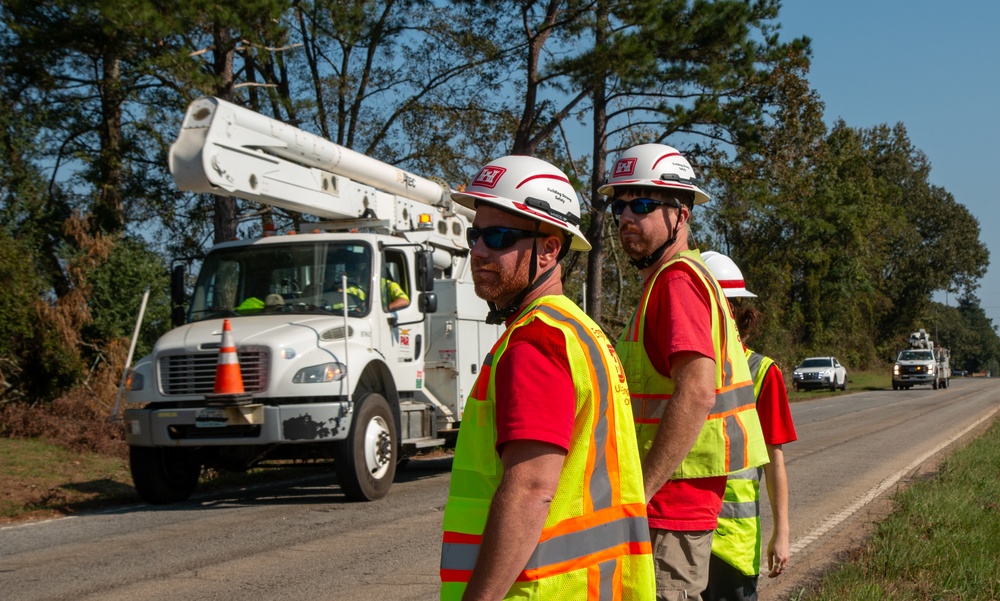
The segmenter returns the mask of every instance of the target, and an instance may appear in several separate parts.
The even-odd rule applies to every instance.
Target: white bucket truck
[[[203,467],[242,470],[275,463],[333,461],[343,492],[353,500],[374,500],[388,493],[398,462],[424,449],[452,443],[481,361],[500,334],[500,326],[486,324],[487,304],[474,294],[465,233],[474,213],[452,202],[445,186],[403,171],[286,124],[216,98],[200,98],[189,106],[179,136],[170,151],[170,171],[182,190],[236,196],[316,216],[327,221],[304,226],[299,233],[220,243],[204,257],[187,311],[175,315],[175,328],[157,341],[151,354],[137,361],[127,380],[124,419],[133,479],[139,495],[151,504],[184,501],[193,493]],[[230,320],[245,393],[213,394],[223,323]],[[174,268],[172,297],[178,306],[186,300],[184,264]],[[412,301],[404,308],[389,307],[397,284]]]

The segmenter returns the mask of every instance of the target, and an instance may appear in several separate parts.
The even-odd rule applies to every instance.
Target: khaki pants
[[[650,528],[656,579],[656,601],[678,601],[689,600],[700,601],[702,592],[707,588],[712,541],[714,530],[704,531],[675,531]]]

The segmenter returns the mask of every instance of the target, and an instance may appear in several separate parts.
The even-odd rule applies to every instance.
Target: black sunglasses
[[[674,207],[680,206],[676,200],[667,201],[663,201],[650,198],[636,198],[629,201],[620,200],[616,199],[612,201],[612,211],[615,216],[622,215],[626,207],[630,208],[634,214],[638,215],[652,213],[659,205],[666,205]]]
[[[470,249],[474,247],[477,241],[482,238],[487,248],[495,250],[505,249],[510,247],[520,240],[526,238],[535,238],[547,236],[545,233],[528,230],[497,226],[481,228],[471,227],[467,228],[467,241]]]

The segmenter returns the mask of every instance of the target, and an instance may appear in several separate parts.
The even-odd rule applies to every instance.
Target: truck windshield
[[[932,351],[928,350],[905,350],[900,353],[899,358],[900,361],[913,361],[917,360],[924,361],[933,361],[934,357]]]
[[[245,247],[218,249],[210,253],[204,263],[193,295],[189,317],[191,322],[228,316],[240,316],[267,313],[315,313],[319,314],[342,313],[344,309],[343,275],[347,277],[347,310],[351,316],[362,316],[368,314],[371,296],[368,289],[371,279],[372,251],[366,244],[324,243],[264,244]]]

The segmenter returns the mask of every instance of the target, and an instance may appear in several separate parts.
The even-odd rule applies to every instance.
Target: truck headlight
[[[144,385],[144,378],[142,374],[130,369],[126,382],[126,390],[133,391],[138,391],[143,389]]]
[[[898,364],[894,364],[893,369],[893,375],[899,375],[900,371],[900,367]]]
[[[325,383],[342,380],[346,375],[346,366],[338,362],[329,363],[303,368],[296,373],[293,379],[293,383]]]

